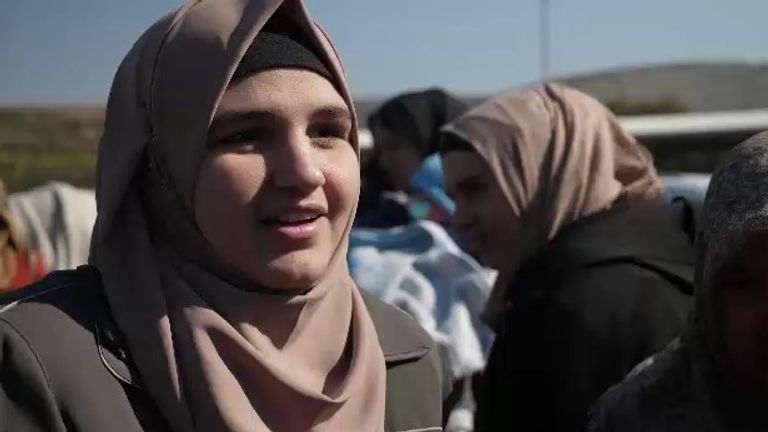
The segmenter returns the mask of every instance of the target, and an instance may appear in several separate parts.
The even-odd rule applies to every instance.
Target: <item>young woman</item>
[[[768,429],[768,363],[766,355],[766,324],[768,320],[768,274],[766,270],[768,233],[768,133],[761,133],[733,149],[713,176],[707,194],[697,239],[696,282],[696,298],[693,325],[680,339],[644,363],[629,377],[604,395],[594,409],[591,418],[590,431],[653,431],[686,432],[762,431]]]
[[[477,396],[478,404],[476,431],[522,430],[577,431],[584,427],[589,406],[611,385],[617,382],[640,360],[662,348],[676,336],[685,320],[692,277],[692,244],[684,228],[689,220],[685,205],[667,206],[660,201],[662,189],[648,152],[625,131],[610,112],[591,97],[561,85],[551,84],[497,95],[446,126],[442,157],[446,188],[455,198],[454,224],[477,256],[501,273],[485,315],[498,333]]]
[[[0,410],[4,431],[441,431],[441,377],[439,361],[428,335],[402,313],[360,294],[346,268],[347,239],[358,197],[359,173],[356,121],[339,61],[328,39],[298,1],[203,0],[190,2],[152,26],[131,49],[117,72],[110,98],[99,156],[97,197],[99,213],[92,244],[92,266],[55,275],[6,299],[0,317]]]

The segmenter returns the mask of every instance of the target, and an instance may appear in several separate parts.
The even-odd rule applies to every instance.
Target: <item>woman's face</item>
[[[393,147],[389,146],[385,146],[378,150],[377,160],[379,167],[385,175],[389,184],[398,191],[408,191],[410,188],[410,182],[411,178],[418,170],[422,162],[420,155],[416,150],[406,146]]]
[[[202,164],[196,186],[194,206],[197,225],[222,260],[253,282],[275,289],[297,289],[311,286],[322,278],[334,253],[342,242],[359,194],[359,167],[356,152],[350,142],[352,127],[351,114],[344,100],[328,80],[313,72],[296,69],[275,69],[257,73],[230,86],[224,94],[209,131],[207,154]]]
[[[768,230],[750,234],[741,248],[717,274],[717,285],[722,293],[724,335],[728,359],[738,374],[748,382],[768,393],[768,265]]]
[[[512,208],[485,160],[478,154],[472,151],[456,150],[443,154],[442,159],[445,189],[455,200],[456,207],[452,222],[473,253],[477,254],[485,264],[497,270],[504,271],[515,260],[520,241],[520,228],[519,219]]]

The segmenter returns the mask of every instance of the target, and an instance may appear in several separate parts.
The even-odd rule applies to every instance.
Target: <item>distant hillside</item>
[[[624,68],[552,78],[553,80],[565,83],[594,96],[604,103],[614,106],[672,106],[677,111],[711,111],[768,108],[768,64],[733,63],[695,63],[650,65]],[[365,97],[358,100],[356,104],[360,118],[364,121],[386,98],[376,97]],[[476,95],[462,97],[471,105],[478,103],[485,97]]]
[[[93,175],[95,167],[97,142],[101,134],[104,113],[103,107],[72,107],[30,108],[0,108],[0,177],[11,191],[22,190],[52,180],[63,180],[79,186],[93,186]]]
[[[646,66],[565,77],[562,81],[588,93],[605,102],[625,100],[635,103],[649,103],[672,98],[686,107],[688,111],[712,111],[763,108],[768,107],[768,64],[730,63],[693,63]]]
[[[364,127],[366,127],[368,117],[388,98],[378,97],[363,97],[355,99],[355,107],[360,123]],[[481,96],[455,95],[470,106],[478,104],[484,100],[486,96]]]
[[[698,64],[674,64],[636,67],[565,77],[559,80],[593,95],[610,106],[628,108],[663,107],[686,111],[705,111],[768,108],[768,64],[728,63],[702,63]],[[54,179],[66,181],[82,186],[92,186],[97,144],[102,128],[104,109],[99,106],[58,106],[54,107],[0,107],[0,176],[7,184],[10,190],[20,190]],[[371,112],[377,108],[385,98],[358,98],[355,103],[363,127]],[[477,104],[484,97],[464,96],[469,105]]]

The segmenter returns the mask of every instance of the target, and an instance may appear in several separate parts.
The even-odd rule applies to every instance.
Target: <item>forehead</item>
[[[226,113],[259,110],[269,111],[298,110],[311,111],[321,106],[335,106],[347,110],[347,104],[331,82],[326,78],[308,70],[283,68],[262,71],[244,78],[233,84],[225,91],[217,108],[215,118]]]
[[[491,173],[488,165],[482,157],[476,152],[465,150],[456,150],[447,152],[442,155],[442,164],[445,186],[450,186],[469,178],[478,177],[486,177]]]

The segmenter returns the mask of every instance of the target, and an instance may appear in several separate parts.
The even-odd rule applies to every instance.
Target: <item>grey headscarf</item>
[[[749,233],[768,229],[768,131],[748,139],[733,149],[712,177],[698,228],[697,239],[695,324],[693,329],[663,351],[639,365],[625,381],[609,390],[593,408],[587,430],[591,432],[624,431],[655,431],[748,432],[768,430],[768,415],[765,411],[764,401],[730,378],[725,356],[721,293],[716,283],[717,274],[738,249]]]
[[[716,354],[723,349],[721,314],[718,307],[720,294],[714,284],[716,275],[731,255],[737,251],[748,233],[768,229],[768,132],[763,132],[745,141],[730,151],[725,160],[713,175],[707,194],[697,236],[696,293],[696,323],[710,349]]]

